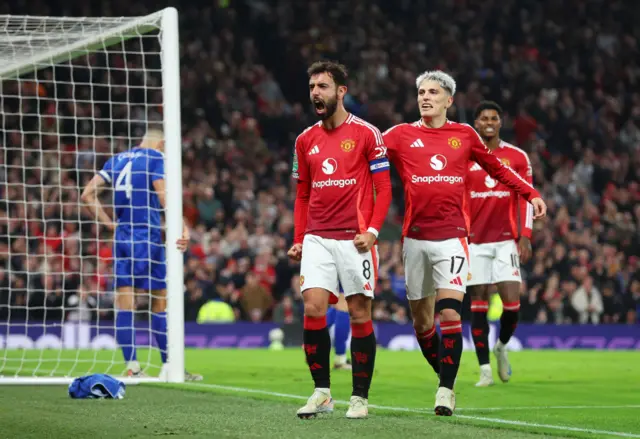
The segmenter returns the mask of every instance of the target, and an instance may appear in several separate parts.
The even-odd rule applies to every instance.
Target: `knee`
[[[116,292],[116,309],[123,311],[135,311],[135,296],[134,292],[127,289],[128,290],[121,290]]]
[[[487,301],[489,296],[488,291],[488,286],[486,285],[477,285],[469,288],[469,290],[471,297],[472,301]]]
[[[351,323],[364,323],[371,320],[371,299],[363,295],[356,295],[348,298],[348,307]]]
[[[151,306],[153,314],[154,313],[161,313],[166,311],[166,299],[163,297],[153,297]]]
[[[438,304],[440,311],[439,310],[440,322],[455,321],[460,320],[461,316],[462,301],[451,298],[446,298],[439,301]]]
[[[419,318],[414,318],[413,325],[414,331],[418,334],[424,333],[429,331],[433,328],[434,324],[434,319],[433,315],[426,315]]]
[[[309,300],[304,302],[304,315],[308,317],[321,317],[326,315],[327,306],[320,303],[316,301]]]
[[[166,311],[166,290],[151,290],[151,308],[153,313],[160,313]]]

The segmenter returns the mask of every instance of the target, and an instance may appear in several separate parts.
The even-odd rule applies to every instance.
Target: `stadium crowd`
[[[354,0],[344,1],[247,1],[191,2],[180,9],[184,212],[193,241],[185,256],[185,319],[197,320],[203,304],[219,310],[208,315],[215,321],[235,320],[293,322],[302,319],[298,266],[285,257],[292,240],[295,187],[289,175],[295,136],[315,121],[309,112],[306,67],[319,58],[337,59],[351,69],[347,109],[383,130],[399,122],[416,120],[415,76],[426,69],[444,69],[459,81],[450,119],[472,124],[473,109],[483,98],[498,101],[505,110],[501,137],[529,152],[535,183],[549,204],[549,218],[534,225],[532,261],[522,270],[521,321],[543,323],[638,323],[640,302],[640,79],[639,31],[633,23],[640,5],[623,6],[624,1],[452,1],[430,2]],[[104,139],[109,129],[126,134],[128,129],[92,122],[91,115],[101,110],[87,100],[57,106],[43,105],[38,97],[55,95],[51,81],[32,88],[26,81],[5,83],[3,93],[20,97],[1,101],[5,113],[32,113],[39,104],[41,117],[3,117],[0,162],[0,319],[29,317],[36,320],[74,318],[110,317],[112,299],[109,236],[78,208],[78,193],[112,150],[129,146],[123,140]],[[408,322],[400,239],[403,206],[402,187],[394,180],[394,202],[380,237],[380,280],[375,291],[374,320]],[[163,1],[124,2],[7,2],[0,7],[2,13],[81,15],[141,15],[164,7]],[[28,126],[36,132],[53,131],[56,117],[63,137],[22,134]],[[116,89],[111,99],[138,99]],[[139,68],[140,56],[126,60],[129,69]],[[58,87],[55,96],[68,96],[72,88]],[[139,309],[148,309],[148,303],[141,297]],[[106,77],[93,77],[96,85]]]

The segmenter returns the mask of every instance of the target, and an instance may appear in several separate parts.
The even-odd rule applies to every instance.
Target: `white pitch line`
[[[465,415],[454,415],[457,418],[467,419],[492,423],[540,428],[587,433],[601,435],[605,435],[621,437],[640,438],[640,434],[629,433],[592,429],[546,424],[533,423],[513,420],[507,420],[503,419],[482,417]]]
[[[640,438],[639,434],[574,427],[558,425],[533,423],[513,420],[456,414],[454,418],[466,419],[491,423],[558,430],[613,436],[619,437]],[[270,391],[257,389],[202,383],[188,383],[189,386],[217,389],[240,393],[257,394],[299,400],[306,400],[309,398],[304,396]],[[416,413],[431,413],[433,410],[385,406],[370,404],[369,407],[383,410]],[[563,408],[599,408],[595,406],[556,406]],[[622,408],[638,408],[640,406],[635,405],[631,406],[601,406],[599,407]],[[334,400],[334,403],[341,405],[349,405],[348,401]],[[501,408],[474,408],[470,410],[498,410]],[[538,408],[543,409],[552,407],[536,407],[524,408],[521,409],[529,409]],[[462,411],[463,407],[455,410]]]
[[[488,407],[484,408],[480,407],[466,408],[456,408],[456,411],[511,411],[534,410],[571,410],[576,409],[580,410],[587,409],[623,409],[627,408],[634,409],[640,408],[640,405],[613,405],[591,406],[581,406],[577,405],[575,406],[532,406],[526,407],[522,406],[504,407]]]

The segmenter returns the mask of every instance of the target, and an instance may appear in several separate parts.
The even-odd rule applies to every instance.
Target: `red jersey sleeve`
[[[520,235],[531,239],[532,235],[533,217],[533,206],[522,197],[519,200],[520,231]],[[522,150],[522,159],[517,170],[521,177],[525,179],[529,184],[533,186],[532,169],[527,153]]]
[[[369,231],[377,236],[383,225],[392,199],[392,191],[390,177],[390,165],[387,156],[387,148],[381,133],[376,127],[371,127],[370,133],[367,137],[366,146],[365,150],[375,189],[375,202],[372,216],[369,225]]]
[[[383,141],[387,149],[387,156],[391,163],[396,163],[397,155],[397,136],[399,124],[390,128],[383,133]]]
[[[311,185],[309,169],[300,137],[297,137],[295,147],[293,161],[292,177],[298,181],[294,209],[294,244],[302,243],[306,229]]]
[[[530,183],[509,167],[504,165],[486,146],[477,132],[469,125],[465,125],[470,132],[469,135],[471,143],[471,160],[475,161],[493,178],[504,184],[529,201],[540,196]]]

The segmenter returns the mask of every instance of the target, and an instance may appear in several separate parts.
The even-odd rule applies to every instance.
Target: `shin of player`
[[[137,357],[135,342],[135,323],[136,295],[149,294],[151,301],[151,327],[159,349],[162,363],[167,363],[166,283],[166,265],[164,244],[162,239],[160,211],[165,207],[164,173],[164,136],[160,129],[151,129],[146,134],[140,146],[116,155],[106,162],[103,168],[89,183],[81,195],[89,211],[108,229],[114,232],[114,266],[116,297],[116,339],[122,350],[128,376],[140,376],[142,372]],[[114,209],[116,217],[115,225],[98,200],[99,191],[107,184],[114,186]],[[185,225],[183,235],[177,244],[181,251],[185,250],[189,239],[188,230]],[[187,379],[202,379],[198,376],[187,374]]]
[[[377,278],[378,261],[375,241],[386,216],[391,200],[391,188],[388,163],[381,133],[376,128],[346,111],[342,102],[346,91],[346,71],[343,66],[330,62],[320,62],[311,66],[308,71],[310,98],[320,122],[306,129],[296,140],[293,171],[293,177],[298,181],[294,213],[295,221],[294,243],[288,254],[292,259],[301,261],[301,288],[304,300],[304,353],[316,388],[307,402],[297,413],[299,417],[306,418],[334,410],[330,390],[330,340],[326,318],[328,304],[338,302],[339,284],[343,287],[351,322],[352,394],[346,417],[351,418],[365,418],[368,414],[368,398],[375,362],[376,344],[371,317],[371,301]]]
[[[540,217],[545,216],[546,206],[533,187],[496,159],[481,141],[471,126],[448,121],[446,117],[447,110],[452,104],[456,86],[452,77],[442,71],[424,72],[416,79],[417,101],[421,117],[418,122],[397,125],[386,131],[384,137],[390,159],[400,174],[405,194],[405,213],[403,229],[403,258],[407,287],[407,296],[410,301],[415,330],[424,355],[440,376],[434,410],[437,415],[451,415],[455,407],[454,385],[461,358],[462,344],[460,313],[469,273],[468,222],[465,185],[469,160],[475,160],[494,178],[523,196],[536,207],[536,214]],[[433,364],[436,341],[433,320],[434,307],[439,312],[441,335],[437,351],[438,365]]]
[[[468,284],[471,297],[472,335],[480,367],[480,378],[476,386],[483,387],[494,384],[490,363],[488,337],[489,327],[487,318],[490,296],[497,289],[503,304],[503,312],[501,317],[499,338],[494,348],[498,367],[498,375],[503,382],[507,382],[511,375],[511,367],[507,356],[506,345],[514,332],[518,321],[521,282],[520,263],[526,263],[531,256],[531,239],[533,218],[531,205],[507,187],[491,178],[477,163],[470,163],[467,182],[470,206],[470,235],[471,279]],[[529,183],[532,183],[532,170],[528,156],[524,151],[500,139],[502,109],[496,102],[484,101],[479,104],[474,113],[475,127],[488,149]]]

